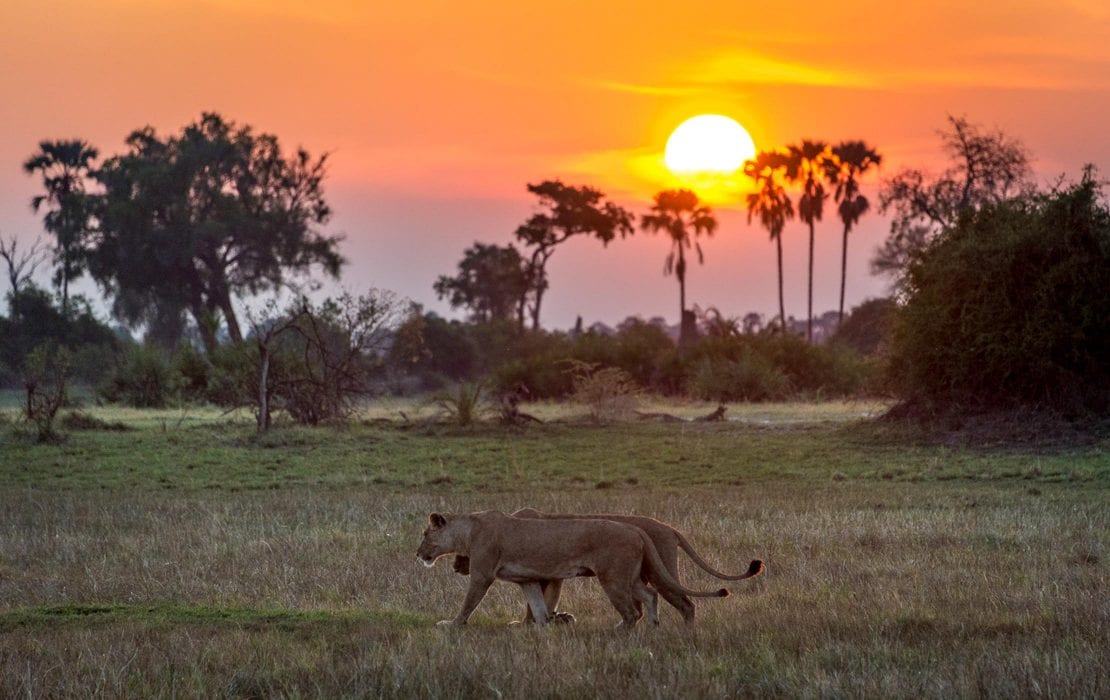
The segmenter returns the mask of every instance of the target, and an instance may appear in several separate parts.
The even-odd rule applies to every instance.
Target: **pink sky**
[[[128,131],[144,125],[175,131],[207,109],[280,136],[284,144],[333,153],[327,189],[336,214],[328,230],[345,233],[346,287],[384,286],[446,314],[431,290],[436,275],[452,272],[464,249],[475,241],[506,243],[533,208],[525,184],[549,178],[596,186],[639,213],[665,183],[652,168],[671,129],[687,117],[707,111],[729,115],[748,127],[758,147],[769,148],[805,138],[865,138],[885,155],[883,174],[907,165],[939,167],[936,132],[951,113],[1022,139],[1033,155],[1038,175],[1047,181],[1091,162],[1110,172],[1106,119],[1110,105],[1110,8],[1103,2],[1044,0],[996,2],[750,4],[693,0],[657,8],[640,2],[480,3],[406,3],[242,0],[178,2],[162,0],[7,0],[0,9],[0,232],[32,238],[42,227],[27,205],[38,185],[19,168],[41,139],[84,137],[106,153],[118,152]],[[553,257],[543,319],[548,327],[570,327],[577,316],[614,323],[631,314],[677,320],[677,283],[661,274],[668,243],[639,233],[604,250],[592,241],[572,241]],[[746,225],[744,213],[735,204],[718,207],[721,230],[705,244],[706,264],[688,273],[688,300],[735,316],[751,310],[770,313],[776,305],[774,250],[763,230]],[[848,305],[884,292],[886,281],[868,276],[867,259],[886,233],[887,223],[872,213],[854,235],[849,253]],[[817,233],[815,309],[835,309],[839,282],[839,226],[831,209]],[[795,221],[785,232],[787,314],[805,314],[805,230]]]

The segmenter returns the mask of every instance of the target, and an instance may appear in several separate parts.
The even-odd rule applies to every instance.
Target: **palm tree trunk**
[[[849,230],[849,225],[846,224],[843,231],[842,254],[842,276],[840,290],[840,294],[838,318],[838,328],[843,321],[846,279],[846,274],[847,246]]]
[[[675,269],[680,287],[680,313],[679,317],[680,339],[680,344],[686,340],[685,325],[685,277],[686,267],[685,260],[681,244],[678,250],[679,254]]]
[[[68,292],[69,270],[69,259],[70,253],[69,246],[70,242],[68,240],[65,244],[61,244],[62,235],[58,235],[59,243],[62,250],[62,313],[68,320]],[[68,237],[69,226],[68,221],[68,216],[63,212],[63,225],[67,232],[66,236]]]
[[[781,231],[779,235],[775,237],[777,249],[778,283],[778,292],[780,315],[779,313],[780,327],[784,333],[786,330],[786,318],[784,308],[783,285],[783,272],[781,235]]]
[[[809,227],[808,294],[807,305],[807,341],[812,343],[813,339],[812,327],[813,323],[812,293],[813,287],[814,240],[814,224],[810,220]]]

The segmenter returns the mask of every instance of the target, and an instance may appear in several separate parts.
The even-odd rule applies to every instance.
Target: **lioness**
[[[650,622],[657,624],[656,594],[645,586],[641,577],[647,572],[660,590],[675,596],[724,597],[730,595],[726,588],[711,592],[692,591],[681,586],[669,576],[651,540],[642,530],[623,523],[574,519],[548,521],[513,518],[497,511],[487,511],[469,514],[431,514],[417,553],[417,559],[430,568],[441,557],[452,553],[470,557],[470,583],[462,609],[453,621],[443,621],[439,624],[464,625],[496,579],[517,583],[524,587],[534,619],[543,626],[550,618],[539,581],[557,581],[582,575],[595,575],[626,626],[634,626],[643,614],[642,606],[646,606]]]
[[[597,520],[608,520],[632,525],[644,531],[652,541],[667,571],[676,582],[680,582],[678,571],[678,548],[684,550],[699,567],[712,575],[725,580],[742,580],[760,575],[763,570],[763,562],[757,559],[751,561],[747,572],[737,575],[726,574],[717,570],[704,560],[682,533],[671,526],[653,518],[642,516],[611,514],[546,514],[531,508],[523,508],[513,513],[512,517],[548,520],[582,519]],[[549,614],[558,616],[561,621],[574,620],[573,616],[567,613],[556,613],[561,593],[561,580],[540,581]],[[669,590],[660,589],[659,593],[689,622],[694,621],[695,609],[693,602],[685,595],[675,595]],[[457,555],[454,562],[454,571],[466,575],[470,564],[465,556]],[[532,622],[531,608],[527,605],[522,622]]]

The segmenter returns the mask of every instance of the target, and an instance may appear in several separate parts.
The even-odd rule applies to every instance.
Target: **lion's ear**
[[[431,526],[437,528],[441,528],[446,525],[446,518],[442,515],[438,513],[432,513],[429,517],[429,522]]]

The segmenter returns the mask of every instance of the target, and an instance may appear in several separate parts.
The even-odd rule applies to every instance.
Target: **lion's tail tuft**
[[[725,588],[717,590],[717,596],[722,598],[727,597],[731,595],[729,590]]]
[[[762,560],[757,559],[751,561],[748,571],[745,575],[745,578],[756,577],[764,572],[764,565]]]

